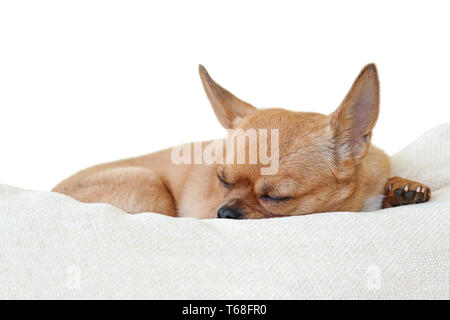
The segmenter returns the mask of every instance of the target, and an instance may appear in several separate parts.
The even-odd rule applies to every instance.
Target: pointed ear
[[[210,102],[219,121],[225,129],[234,129],[242,118],[254,112],[256,108],[249,104],[239,99],[216,83],[209,75],[206,69],[201,65],[199,65],[199,71],[203,86]]]
[[[379,112],[379,83],[376,66],[372,64],[365,66],[353,84],[350,90],[337,110],[331,114],[330,121],[330,125],[336,145],[337,155],[342,162],[350,159],[357,160],[362,159],[367,153],[371,138],[373,129],[377,120]]]

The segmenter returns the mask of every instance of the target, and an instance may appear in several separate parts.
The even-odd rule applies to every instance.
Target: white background
[[[209,105],[200,83],[197,67],[202,62],[218,82],[241,98],[259,107],[285,107],[293,110],[329,113],[339,104],[362,67],[369,62],[377,62],[381,83],[381,113],[372,141],[391,154],[405,146],[426,131],[441,123],[450,121],[450,26],[449,9],[445,1],[307,1],[120,1],[14,1],[0,1],[0,182],[33,189],[49,189],[62,179],[80,169],[98,163],[147,153],[189,141],[216,138],[225,135]]]

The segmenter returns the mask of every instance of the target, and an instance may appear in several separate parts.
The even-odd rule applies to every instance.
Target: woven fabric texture
[[[428,203],[360,213],[338,212],[274,219],[237,221],[220,219],[200,220],[189,218],[173,218],[151,213],[128,215],[116,208],[105,204],[83,204],[63,195],[49,192],[29,191],[0,184],[0,298],[13,299],[41,298],[46,299],[311,299],[449,299],[450,249],[450,123],[431,130],[403,150],[393,156],[393,174],[421,181],[432,188],[432,200]]]

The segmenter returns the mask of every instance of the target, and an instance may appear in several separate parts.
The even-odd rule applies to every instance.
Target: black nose
[[[223,206],[218,209],[217,214],[217,218],[240,219],[244,218],[243,217],[243,215],[240,210],[234,207],[226,205]]]

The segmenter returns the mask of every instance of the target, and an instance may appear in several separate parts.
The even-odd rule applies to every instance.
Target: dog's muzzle
[[[217,218],[237,219],[243,219],[243,215],[241,211],[237,208],[232,206],[227,205],[221,206],[217,212]]]

